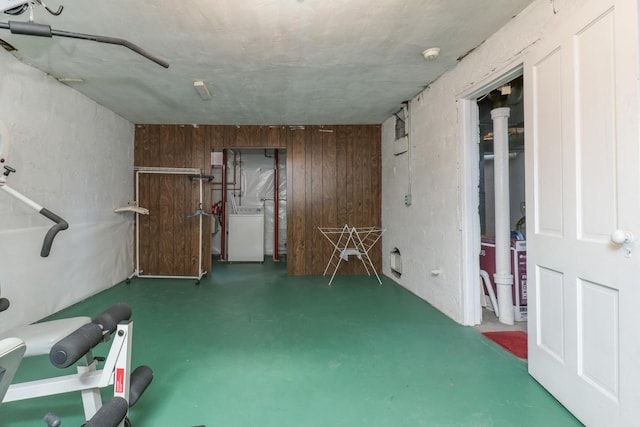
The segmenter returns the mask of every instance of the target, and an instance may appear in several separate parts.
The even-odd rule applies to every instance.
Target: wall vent
[[[390,256],[390,266],[392,273],[397,276],[395,277],[400,277],[402,274],[402,261],[401,254],[398,248],[395,248],[391,251]]]

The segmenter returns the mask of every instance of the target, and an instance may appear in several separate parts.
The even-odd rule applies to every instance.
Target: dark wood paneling
[[[143,275],[193,276],[198,274],[197,257],[197,247],[195,263],[190,252],[187,248],[192,237],[197,235],[197,219],[195,231],[193,224],[188,221],[175,219],[185,217],[186,199],[191,199],[194,193],[192,185],[184,175],[140,174],[140,204],[149,209],[149,215],[140,215],[140,265]]]
[[[302,130],[291,130],[287,151],[289,183],[287,192],[288,214],[288,273],[296,275],[322,274],[333,249],[316,227],[342,227],[346,224],[352,227],[381,226],[381,212],[380,127],[368,125],[343,126],[307,126],[304,131],[304,139],[300,139]],[[360,262],[352,260],[340,267],[339,274],[362,274],[366,271]],[[370,254],[377,270],[381,270],[381,252],[378,244]]]
[[[290,274],[305,274],[306,268],[305,254],[306,250],[306,201],[306,180],[305,139],[304,130],[292,130],[289,135],[289,146],[287,150],[287,169],[290,177],[287,184],[287,269]]]
[[[244,126],[236,128],[235,136],[235,148],[245,148],[260,147],[260,127],[254,126]]]
[[[140,190],[141,195],[140,206],[149,208],[151,214],[140,221],[141,238],[140,247],[140,259],[144,274],[179,276],[199,274],[198,251],[199,247],[198,230],[199,225],[198,218],[187,219],[186,215],[198,209],[199,189],[198,179],[191,181],[184,175],[152,175],[142,174]],[[197,168],[207,175],[211,174],[210,158],[211,142],[206,128],[181,125],[137,125],[135,140],[135,166],[183,168]],[[202,269],[211,272],[210,237],[211,224],[207,216],[203,220],[203,252]],[[203,181],[203,209],[210,210],[210,183]]]
[[[224,126],[205,126],[205,137],[209,142],[211,146],[211,151],[220,151],[225,148],[224,143]]]
[[[381,168],[380,125],[300,126],[242,126],[202,125],[198,127],[179,125],[137,125],[135,141],[135,166],[187,167],[198,168],[210,174],[210,154],[212,150],[219,151],[225,148],[286,148],[287,180],[287,273],[294,275],[322,274],[332,248],[316,227],[369,226],[381,227]],[[358,261],[350,261],[340,268],[339,274],[362,274],[365,270]],[[191,210],[197,208],[193,192],[198,190],[195,180],[190,191],[185,190],[185,199],[181,202]],[[197,239],[182,238],[186,253],[197,254]],[[167,235],[155,236],[154,247],[161,247],[169,239],[181,238],[167,231]],[[379,243],[370,254],[377,269],[381,270],[381,251]],[[211,204],[209,184],[205,182],[203,208],[208,209]],[[165,200],[161,202],[160,188],[146,190],[161,203],[169,203]],[[203,239],[203,254],[210,254],[210,239]],[[211,259],[205,255],[203,269],[211,271]],[[204,237],[210,234],[210,221],[205,221]],[[184,262],[185,268],[194,263],[192,254]],[[197,218],[191,222],[197,225]]]
[[[313,126],[307,130],[307,137],[312,141],[307,159],[311,161],[307,165],[307,170],[312,171],[307,176],[307,181],[310,185],[307,189],[311,197],[307,199],[307,211],[311,221],[312,227],[308,227],[306,231],[306,240],[312,242],[315,240],[319,240],[317,227],[323,223],[324,211],[329,207],[323,204],[323,158],[322,135],[319,131],[319,127]],[[326,261],[321,252],[313,251],[307,251],[306,256],[307,264],[311,270],[315,272],[324,270],[323,265]],[[326,188],[329,192],[332,189]]]
[[[265,133],[265,148],[286,148],[286,134],[283,127],[277,126],[273,126],[271,127],[267,127]]]
[[[347,151],[348,147],[347,140],[347,134],[344,130],[344,126],[339,126],[335,128],[336,132],[336,158],[335,165],[336,184],[350,182],[350,179],[352,172],[351,168],[347,165]],[[348,208],[347,204],[349,188],[344,184],[342,191],[336,191],[336,211],[337,215],[336,226],[341,226],[348,223],[349,219],[347,215]],[[330,163],[327,166],[330,171],[333,169]]]
[[[194,130],[191,143],[200,148],[196,155],[199,162],[197,167],[204,171],[207,174],[212,174],[211,161],[212,141],[208,136],[207,129],[202,126]],[[207,271],[211,271],[211,239],[207,236],[211,236],[211,221],[210,217],[203,217],[203,234],[206,238],[203,238],[203,255],[204,259],[203,264]],[[211,184],[207,181],[203,181],[203,209],[208,212],[211,210],[212,204]],[[220,176],[216,176],[216,179],[220,179]]]
[[[160,138],[159,150],[160,154],[160,163],[156,166],[169,167],[181,167],[178,165],[184,164],[181,154],[180,156],[176,155],[174,148],[176,143],[177,131],[177,126],[163,126],[162,132]]]
[[[149,216],[141,215],[137,226],[140,228],[139,233],[142,236],[149,236],[141,241],[139,250],[140,254],[140,268],[144,269],[146,265],[152,265],[156,266],[159,264],[157,259],[158,253],[149,249],[159,247],[158,233],[151,233],[151,222],[146,218],[150,218],[153,212],[157,212],[159,203],[158,196],[160,190],[158,186],[151,186],[149,180],[145,179],[145,175],[139,178],[139,190],[142,197],[138,202],[140,206],[147,208],[150,212]],[[142,245],[148,245],[146,247]]]
[[[334,128],[328,127],[321,133],[322,155],[322,176],[323,188],[332,189],[336,189],[340,188],[339,173],[336,163],[337,157],[337,135]],[[321,204],[324,208],[319,222],[318,227],[333,227],[340,226],[338,219],[338,195],[342,192],[338,191],[323,191],[322,196]],[[326,264],[330,257],[333,251],[333,247],[325,241],[318,254],[322,271],[326,268]],[[321,240],[326,240],[318,230],[314,230],[317,234],[317,239]]]

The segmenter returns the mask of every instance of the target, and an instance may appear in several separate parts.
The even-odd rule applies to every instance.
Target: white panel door
[[[524,69],[526,113],[528,259],[529,307],[529,372],[587,426],[631,426],[640,423],[640,244],[628,257],[625,248],[611,242],[612,231],[623,230],[640,238],[640,163],[638,57],[638,0],[591,0],[573,16],[570,23],[545,36],[526,56]]]

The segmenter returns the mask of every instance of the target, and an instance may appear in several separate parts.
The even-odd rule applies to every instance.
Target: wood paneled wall
[[[287,147],[287,216],[288,273],[293,275],[322,274],[331,255],[333,247],[319,231],[317,227],[368,226],[381,226],[381,138],[379,126],[367,125],[351,125],[347,126],[307,126],[303,129],[290,130]],[[364,268],[359,261],[353,259],[340,267],[339,274],[364,274]],[[381,270],[381,252],[379,243],[370,254],[377,270]]]
[[[381,131],[379,125],[299,126],[256,126],[202,125],[198,127],[187,125],[137,125],[135,139],[135,166],[186,167],[202,169],[206,175],[211,173],[210,152],[227,148],[286,148],[287,164],[287,273],[294,275],[322,274],[333,249],[316,227],[369,226],[381,227]],[[364,267],[356,260],[352,260],[340,267],[339,274],[364,274]],[[381,270],[381,245],[377,244],[370,255],[377,270]],[[209,187],[205,186],[205,208],[211,204]],[[204,238],[204,254],[210,253],[210,239]],[[205,257],[205,270],[210,271],[210,257]],[[206,221],[205,237],[210,233],[210,222]]]
[[[176,125],[137,125],[135,134],[134,165],[148,167],[193,168],[201,169],[206,176],[211,174],[211,140],[208,128]],[[163,232],[151,239],[140,239],[140,258],[141,268],[160,268],[163,275],[186,275],[193,274],[194,266],[197,275],[197,244],[189,233],[177,235],[173,232]],[[188,201],[193,193],[189,190],[189,196],[184,196],[187,189],[180,184],[189,185],[186,177],[171,177],[155,178],[154,182],[161,182],[164,188],[161,200],[153,189],[147,188],[150,200],[157,198],[164,204],[175,207],[174,209],[165,211],[160,223],[151,225],[152,231],[160,227],[166,228],[169,223],[184,223],[186,227],[197,223],[197,219],[188,222],[184,218],[184,209],[175,208],[176,204],[183,203],[187,211],[196,209],[196,200]],[[211,223],[206,216],[203,222],[203,271],[211,271],[211,231]],[[211,207],[211,195],[210,184],[203,180],[203,208]],[[188,273],[182,269],[185,264],[190,267]],[[170,215],[181,215],[172,222]],[[159,257],[153,254],[160,249]],[[198,182],[194,181],[190,186],[196,186]],[[180,230],[177,225],[174,230]],[[165,258],[171,256],[171,261]]]
[[[185,218],[185,216],[197,209],[199,197],[199,180],[190,181],[185,175],[153,174],[143,173],[139,175],[140,196],[139,205],[149,210],[149,215],[139,215],[140,255],[140,275],[183,276],[198,277],[201,267],[198,263],[199,239],[199,217]],[[211,222],[207,218],[203,218],[203,224]],[[207,256],[202,265],[207,265]],[[202,268],[208,272],[209,268]]]

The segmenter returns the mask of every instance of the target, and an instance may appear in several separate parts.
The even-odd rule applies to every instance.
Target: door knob
[[[635,240],[633,235],[631,232],[627,232],[619,229],[614,231],[611,235],[611,241],[618,246],[622,246],[625,250],[625,256],[630,258],[633,248],[633,244]]]
[[[631,242],[633,241],[633,237],[632,233],[617,229],[611,235],[611,241],[616,244],[619,245],[623,245],[626,243]]]

